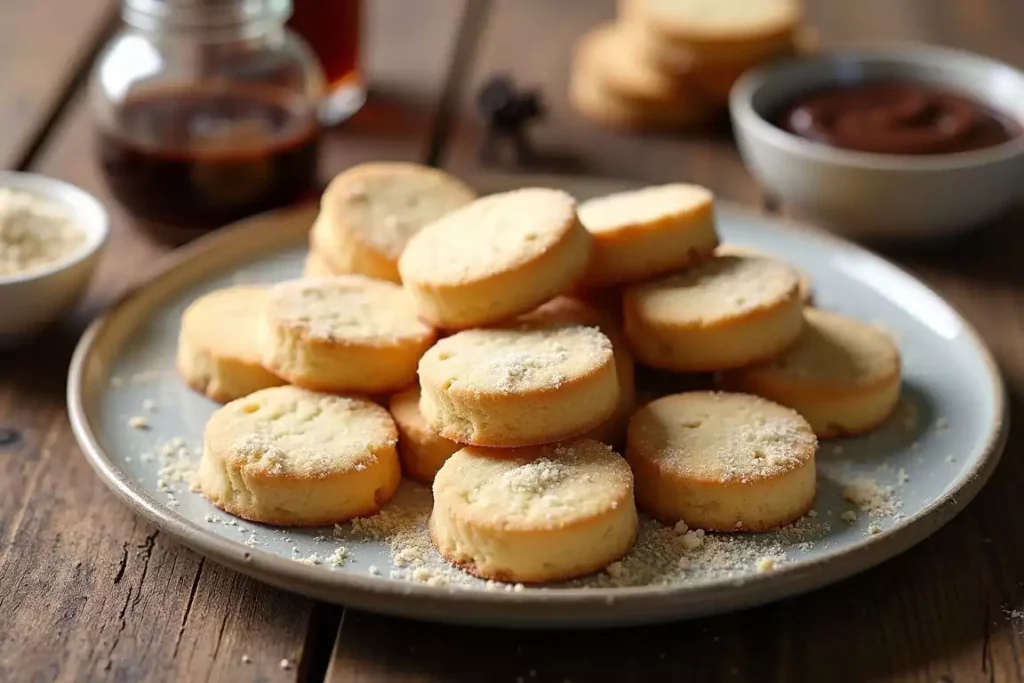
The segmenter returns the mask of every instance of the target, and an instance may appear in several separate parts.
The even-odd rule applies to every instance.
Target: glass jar
[[[293,13],[287,25],[307,41],[321,62],[327,83],[328,92],[320,107],[320,118],[322,123],[330,126],[343,122],[356,113],[366,101],[366,91],[360,67],[360,51],[363,28],[362,23],[363,9],[361,0],[293,0]]]
[[[291,11],[291,0],[123,0],[124,27],[112,38],[97,61],[90,92],[98,135],[98,159],[111,193],[145,226],[169,241],[182,242],[204,231],[261,211],[290,203],[313,191],[317,184],[318,138],[317,106],[324,93],[324,80],[319,64],[304,42],[283,26]]]

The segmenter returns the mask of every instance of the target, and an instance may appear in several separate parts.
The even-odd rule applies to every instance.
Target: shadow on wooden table
[[[87,324],[79,315],[53,324],[36,337],[20,347],[0,351],[0,392],[16,395],[21,399],[29,397],[34,399],[63,402],[70,360],[76,345]]]
[[[936,270],[953,275],[970,278],[973,284],[1024,286],[1024,270],[1022,266],[1021,255],[1024,248],[1024,204],[971,232],[944,240],[940,240],[929,246],[911,245],[891,247],[878,247],[880,253],[913,269]]]
[[[432,119],[432,112],[428,110],[428,104],[417,100],[402,93],[373,88],[368,92],[366,104],[350,119],[327,131],[328,136],[337,133],[347,136],[362,136],[379,139],[400,138],[407,135],[411,129],[417,129],[429,124]]]

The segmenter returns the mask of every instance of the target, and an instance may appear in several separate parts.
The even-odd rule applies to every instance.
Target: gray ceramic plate
[[[638,549],[616,571],[569,584],[540,588],[488,585],[448,568],[423,543],[421,524],[430,502],[427,489],[406,483],[387,511],[405,535],[381,537],[347,525],[334,529],[284,531],[233,520],[210,505],[183,482],[194,463],[205,420],[216,405],[188,390],[175,375],[173,365],[179,317],[185,306],[201,293],[239,281],[273,282],[299,275],[313,208],[263,216],[219,232],[174,254],[159,272],[108,311],[83,337],[71,365],[68,389],[70,419],[86,457],[112,491],[153,524],[210,558],[268,583],[321,599],[370,610],[430,620],[509,626],[602,626],[685,618],[755,605],[823,586],[878,564],[933,533],[973,497],[993,471],[1004,444],[1007,428],[1003,384],[987,349],[960,316],[927,287],[886,261],[846,242],[723,205],[718,214],[724,239],[777,253],[812,276],[818,305],[881,324],[898,339],[905,363],[904,403],[885,428],[871,436],[824,444],[819,453],[819,493],[814,514],[791,529],[765,534],[710,537],[697,550],[683,550],[666,529],[645,520]],[[480,182],[484,189],[540,184],[562,186],[580,198],[629,187],[629,183],[581,179],[493,178]],[[149,429],[130,428],[131,417],[144,417]],[[343,545],[347,555],[339,565],[328,560]]]

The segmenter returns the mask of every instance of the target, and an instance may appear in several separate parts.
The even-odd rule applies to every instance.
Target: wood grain
[[[976,501],[944,529],[909,552],[863,575],[805,596],[732,615],[649,628],[535,633],[428,625],[347,611],[328,674],[328,681],[427,683],[490,680],[556,682],[693,680],[805,682],[875,680],[942,683],[1023,681],[1022,666],[1024,612],[1024,519],[1011,507],[1024,480],[1024,464],[1016,457],[1024,443],[1013,434],[1001,467]],[[472,113],[472,96],[480,83],[495,72],[510,71],[525,85],[541,87],[550,113],[534,132],[538,147],[553,157],[553,168],[660,181],[683,179],[706,184],[720,196],[759,205],[760,194],[728,138],[638,138],[609,132],[580,119],[569,109],[563,94],[573,39],[614,12],[610,2],[551,3],[495,0],[477,47],[477,63],[462,91],[462,109],[447,157],[448,167],[467,174],[476,170],[480,129]],[[1024,420],[1024,297],[1020,293],[1024,280],[1017,265],[1022,241],[1019,216],[944,250],[925,254],[889,253],[938,289],[966,314],[993,348],[1008,378],[1014,420]],[[1014,28],[1024,22],[1024,4],[1008,1],[941,0],[869,1],[858,3],[808,0],[808,15],[826,47],[869,41],[912,40],[936,42],[977,50],[1024,67],[1024,46]],[[528,34],[531,50],[521,49]]]
[[[253,581],[201,558],[134,516],[103,487],[75,446],[64,410],[64,389],[69,355],[85,324],[110,301],[140,279],[167,249],[139,232],[106,191],[93,159],[91,119],[84,92],[79,90],[30,165],[30,169],[70,181],[100,196],[112,213],[112,240],[86,297],[71,319],[44,335],[32,348],[0,355],[0,427],[15,428],[23,437],[11,447],[0,447],[0,635],[0,681],[168,680],[281,681],[318,680],[324,665],[313,651],[322,636],[331,643],[341,612]],[[463,0],[446,0],[412,7],[403,0],[377,0],[368,4],[367,70],[374,92],[366,112],[326,135],[323,169],[326,175],[368,158],[423,159],[427,153],[438,95],[442,91],[463,8]]]
[[[88,58],[117,15],[120,3],[115,0],[36,0],[21,2],[9,0],[3,4],[3,13],[0,22],[0,168],[17,168],[24,165],[69,91],[81,77]]]

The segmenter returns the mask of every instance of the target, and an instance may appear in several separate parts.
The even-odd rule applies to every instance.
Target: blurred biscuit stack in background
[[[802,25],[802,10],[798,0],[619,0],[619,20],[593,28],[578,42],[569,85],[569,100],[577,111],[587,118],[612,127],[630,129],[666,129],[695,127],[716,120],[727,107],[729,90],[743,72],[761,63],[812,51],[816,42],[812,32]]]

